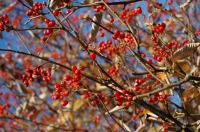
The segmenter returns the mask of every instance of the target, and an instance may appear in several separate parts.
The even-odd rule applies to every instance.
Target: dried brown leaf
[[[33,1],[31,0],[26,0],[26,1],[31,7],[33,5]]]
[[[200,43],[192,43],[188,44],[183,47],[179,49],[173,54],[171,58],[170,57],[171,62],[177,62],[179,60],[185,59],[191,55],[192,55],[195,50],[200,46]]]
[[[166,80],[165,75],[165,73],[163,72],[156,72],[156,77],[157,77],[162,80],[165,81]],[[169,74],[167,73],[168,78],[169,78],[173,75],[171,74]]]
[[[178,63],[174,63],[173,66],[172,66],[174,71],[180,71],[180,69],[178,68],[180,68],[186,73],[188,73],[190,68],[188,62],[176,62]]]
[[[90,38],[93,40],[96,36],[97,34],[99,29],[99,25],[98,25],[94,23],[92,23],[91,33],[90,34]],[[103,13],[102,15],[101,11],[100,13],[95,14],[93,18],[93,21],[99,24],[101,23]]]
[[[200,93],[198,89],[194,87],[193,87],[186,89],[183,94],[184,103],[185,101],[186,103],[188,98],[192,98],[193,99],[194,98],[195,103],[199,105],[200,105]]]
[[[59,7],[60,5],[61,0],[50,0],[50,2],[49,7],[53,9],[53,10]]]

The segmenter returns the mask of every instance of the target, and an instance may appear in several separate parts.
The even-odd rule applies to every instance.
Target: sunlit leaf
[[[158,126],[152,127],[146,132],[160,132],[161,131],[163,127],[160,125]]]
[[[178,63],[174,63],[172,66],[172,69],[175,71],[180,71],[180,69],[178,68],[180,68],[186,73],[188,73],[190,68],[188,62],[176,62]]]
[[[71,120],[72,122],[73,118],[73,114],[71,112],[67,111],[58,111],[59,115],[58,116],[58,121],[64,123],[68,120]]]
[[[78,99],[76,100],[75,101],[73,107],[73,111],[77,111],[80,107],[81,109],[81,107],[84,103],[83,100],[79,99]]]
[[[165,80],[165,73],[163,72],[157,72],[156,75],[159,79],[164,80]]]

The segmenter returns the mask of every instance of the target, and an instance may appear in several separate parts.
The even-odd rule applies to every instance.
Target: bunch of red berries
[[[49,68],[46,70],[39,68],[37,68],[33,70],[29,68],[26,68],[26,73],[22,74],[23,75],[17,74],[16,73],[14,77],[17,79],[21,79],[25,86],[27,87],[29,86],[29,82],[33,82],[35,77],[40,78],[42,78],[43,81],[47,82],[51,81],[51,68]]]
[[[44,35],[41,39],[44,43],[47,39],[49,35],[53,33],[53,29],[50,29],[51,28],[55,26],[56,24],[54,20],[50,20],[47,18],[44,20],[46,24],[47,29],[48,27],[49,29],[45,30],[43,33]]]
[[[165,23],[160,23],[162,24],[157,24],[156,26],[152,28],[152,31],[155,33],[159,33],[157,34],[163,33],[164,29],[165,29],[166,25]]]
[[[164,103],[167,98],[167,96],[168,95],[164,94],[155,93],[154,95],[148,98],[149,103],[157,103],[159,101],[162,103]]]
[[[46,2],[41,3],[39,2],[35,2],[30,10],[29,9],[26,13],[27,16],[38,16],[39,15],[38,12],[42,11],[44,5],[45,7],[46,3]]]
[[[93,6],[94,11],[96,12],[105,11],[106,9],[106,7],[104,6],[99,6],[101,5],[97,6]]]
[[[131,11],[128,9],[123,10],[121,14],[120,13],[120,18],[124,21],[131,22],[131,19],[136,16],[142,13],[142,11],[141,7],[137,7],[137,8]]]
[[[6,25],[9,24],[8,16],[6,14],[2,16],[0,16],[0,31],[4,31],[5,29],[5,23]],[[6,27],[6,31],[9,32],[11,30],[7,28]]]

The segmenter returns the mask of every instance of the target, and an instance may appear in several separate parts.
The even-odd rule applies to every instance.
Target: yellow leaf
[[[189,72],[189,66],[188,62],[176,62],[178,63],[173,63],[172,69],[177,72],[181,70],[178,68],[181,68],[185,73]]]
[[[163,128],[160,124],[159,126],[153,127],[152,127],[146,132],[160,132],[161,128],[162,130]]]
[[[81,107],[84,103],[83,100],[79,99],[77,99],[74,103],[73,107],[73,111],[77,111],[80,107],[81,109]]]
[[[55,100],[57,101],[53,101],[52,106],[51,104],[52,108],[53,108],[57,107],[59,103],[59,101]]]

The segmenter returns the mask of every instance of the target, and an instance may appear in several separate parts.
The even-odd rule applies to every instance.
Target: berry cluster
[[[117,38],[124,39],[125,35],[124,33],[119,31],[120,30],[116,30],[112,36],[112,37],[113,40],[117,40]]]
[[[110,76],[113,77],[117,76],[119,74],[119,70],[117,69],[120,68],[115,66],[117,65],[112,65],[114,66],[110,66],[112,67],[107,70],[109,71],[107,71]]]
[[[117,49],[112,43],[112,41],[108,40],[104,41],[106,42],[103,41],[99,42],[98,47],[100,52],[103,53],[101,52],[106,51],[107,56],[105,57],[108,57],[112,55],[114,53],[116,53]]]
[[[97,125],[100,124],[100,116],[95,117],[93,118],[93,122]]]
[[[81,84],[80,82],[81,78],[81,73],[84,69],[84,67],[82,66],[80,66],[79,70],[74,64],[71,68],[71,70],[75,73],[71,76],[69,75],[65,75],[63,80],[62,80],[60,84],[58,84],[58,83],[53,86],[56,88],[56,92],[61,92],[63,91],[61,87],[65,87],[67,86],[73,88],[79,88]]]
[[[128,46],[132,46],[130,45],[134,44],[134,40],[130,33],[125,33],[121,32],[118,30],[116,30],[112,36],[113,41],[114,40],[117,40],[119,43],[121,40],[126,42]]]
[[[153,54],[152,57],[153,59],[159,62],[160,62],[164,59],[162,58],[167,56],[167,55],[166,51],[165,53],[163,49],[159,49],[159,51],[157,48],[156,52],[157,50],[157,54]]]
[[[92,93],[90,93],[86,90],[84,90],[83,93],[84,96],[82,97],[85,99],[90,98],[91,100],[91,104],[94,105],[98,104],[99,103],[99,99],[106,105],[108,105],[110,102],[104,97],[106,96],[101,93],[96,94],[96,95]]]
[[[105,11],[106,9],[106,7],[104,6],[99,6],[101,5],[97,6],[93,6],[94,11],[97,12]]]
[[[80,66],[79,69],[78,69],[74,64],[71,68],[74,73],[72,76],[68,75],[67,74],[64,78],[67,82],[68,80],[68,87],[77,88],[79,88],[81,84],[79,81],[81,80],[81,75],[80,77],[81,72],[85,69],[84,66]]]
[[[44,43],[47,39],[49,35],[53,33],[53,29],[48,29],[43,32],[44,35],[41,39]],[[48,28],[50,28],[55,26],[56,24],[54,20],[50,20],[47,18],[44,20],[46,24],[47,29]]]
[[[122,90],[121,93],[119,91],[115,91],[114,94],[115,100],[117,101],[117,105],[120,106],[124,103],[122,102],[126,102],[123,104],[127,107],[131,106],[131,102],[133,98],[133,96],[129,93],[132,93],[132,91],[133,90],[129,89],[126,91],[127,90]]]
[[[6,14],[2,16],[0,16],[0,31],[4,31],[5,30],[5,25],[4,24],[6,24],[6,25],[9,24],[8,16]],[[8,28],[6,28],[6,31],[9,32],[10,32],[10,29]]]
[[[162,33],[163,33],[164,29],[166,28],[166,24],[164,23],[160,23],[162,24],[157,24],[156,26],[152,28],[152,31],[155,33],[159,33],[157,34]]]
[[[154,42],[153,51],[157,52],[156,53],[152,55],[152,58],[157,61],[160,62],[164,59],[162,58],[166,58],[168,55],[169,54],[172,52],[174,52],[176,49],[181,47],[188,43],[188,41],[186,38],[184,41],[179,44],[178,45],[177,41],[168,42],[166,45],[161,47],[157,45],[159,44],[155,43]],[[146,61],[150,64],[152,64],[152,60],[150,59],[149,59]]]
[[[134,16],[138,15],[142,13],[142,11],[141,7],[136,7],[138,8],[134,9],[131,11],[128,9],[123,10],[121,14],[120,13],[120,18],[124,21],[131,22],[132,17],[136,17]]]
[[[167,95],[166,94],[162,94],[160,95],[159,93],[155,93],[154,95],[148,98],[149,103],[157,103],[159,101],[162,103],[164,103],[167,98]]]
[[[50,94],[51,98],[54,100],[62,100],[62,106],[66,106],[68,104],[68,100],[64,99],[66,97],[70,94],[70,91],[68,90],[64,90],[61,88],[66,86],[66,82],[64,81],[62,81],[61,84],[55,84],[54,86],[56,90],[56,91]]]
[[[35,77],[40,78],[42,78],[43,81],[47,82],[51,81],[51,68],[48,68],[47,70],[39,68],[37,68],[33,70],[29,68],[26,68],[26,73],[22,74],[23,75],[17,74],[16,73],[14,77],[17,79],[21,79],[25,86],[28,87],[29,85],[29,80],[30,82],[34,81],[34,79]]]
[[[27,16],[38,16],[39,15],[38,12],[42,11],[44,5],[45,6],[46,6],[46,2],[41,3],[39,2],[35,2],[30,10],[29,9],[26,13]]]
[[[0,106],[0,115],[4,113],[4,111],[6,108],[10,108],[10,105],[9,104],[5,104],[7,105]]]

